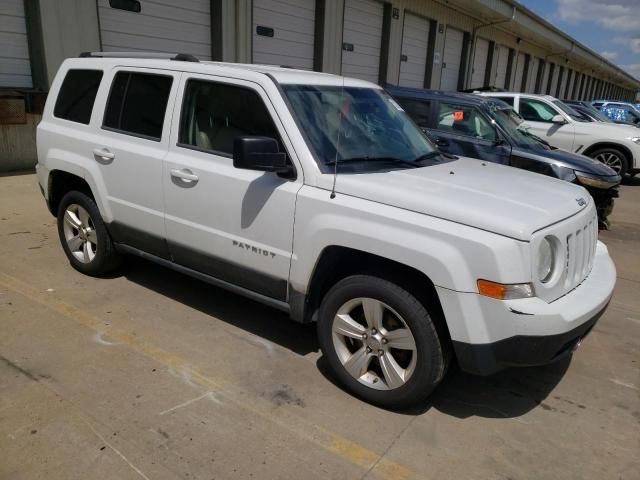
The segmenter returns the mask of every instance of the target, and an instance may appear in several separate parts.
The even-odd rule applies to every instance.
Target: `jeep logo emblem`
[[[579,197],[581,198],[576,198],[576,201],[580,207],[585,206],[587,202],[583,199],[585,198]]]

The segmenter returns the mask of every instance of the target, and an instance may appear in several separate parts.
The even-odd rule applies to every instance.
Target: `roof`
[[[478,106],[491,103],[505,103],[500,100],[487,96],[483,96],[466,93],[450,92],[436,90],[401,87],[390,85],[386,85],[385,90],[393,96],[418,98],[425,99],[436,99],[446,101],[464,103],[470,105]]]

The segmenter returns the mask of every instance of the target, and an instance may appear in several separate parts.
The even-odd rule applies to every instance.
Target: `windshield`
[[[310,148],[322,170],[326,173],[336,160],[346,163],[358,161],[366,165],[365,168],[388,168],[392,165],[398,168],[407,168],[412,161],[417,166],[424,166],[423,160],[440,156],[435,148],[399,105],[382,90],[370,88],[310,85],[282,85],[298,124],[305,135]]]
[[[559,108],[565,113],[570,116],[573,120],[581,122],[588,122],[589,120],[585,118],[568,105],[563,102],[559,100],[555,100],[551,102],[555,105],[555,106]]]
[[[491,118],[504,130],[513,142],[518,146],[524,148],[540,147],[540,143],[536,140],[524,130],[519,127],[523,121],[521,117],[510,107],[491,107],[489,108]]]

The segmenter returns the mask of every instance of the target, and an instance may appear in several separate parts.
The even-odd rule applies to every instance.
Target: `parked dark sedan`
[[[551,149],[521,127],[522,118],[506,103],[497,99],[466,94],[388,86],[386,90],[406,111],[443,153],[465,156],[512,166],[547,175],[584,186],[595,200],[601,228],[609,228],[607,217],[612,211],[621,178],[615,171],[599,162],[585,156],[557,149]]]

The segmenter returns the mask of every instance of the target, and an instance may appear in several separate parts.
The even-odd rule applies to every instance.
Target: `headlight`
[[[555,252],[552,244],[548,237],[545,237],[540,243],[538,251],[538,278],[543,284],[549,281],[553,275],[555,260]]]
[[[581,172],[575,171],[576,178],[581,185],[601,189],[607,189],[612,187],[618,184],[620,182],[613,182],[600,179],[588,176],[586,176]]]
[[[632,141],[637,144],[640,144],[640,137],[634,137],[630,139],[632,140],[630,141]]]

